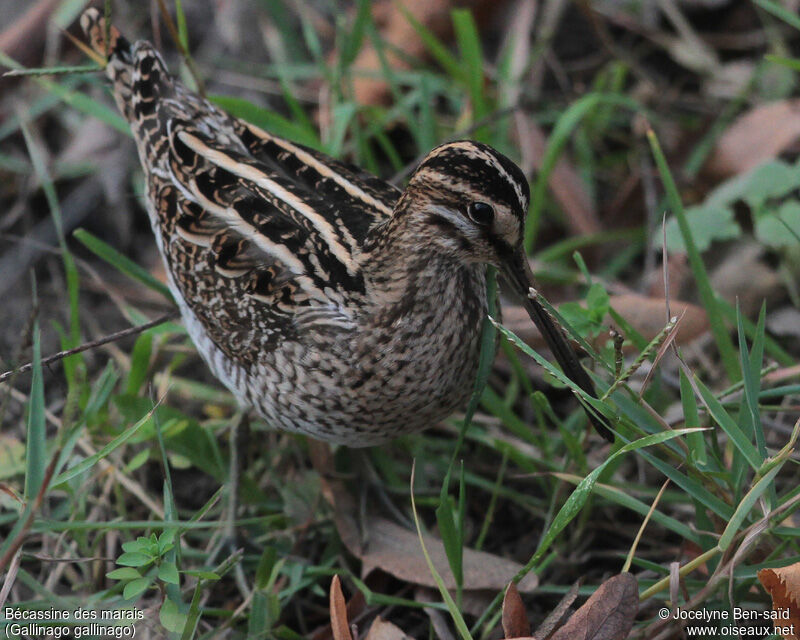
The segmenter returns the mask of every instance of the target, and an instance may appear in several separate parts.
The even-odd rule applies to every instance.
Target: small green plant
[[[122,543],[123,552],[117,559],[118,568],[108,573],[106,577],[123,582],[123,599],[134,600],[151,587],[158,587],[165,595],[160,614],[161,623],[168,629],[176,631],[183,628],[184,616],[179,613],[179,604],[171,600],[166,589],[167,585],[180,585],[180,578],[176,560],[175,547],[176,529],[167,529],[157,536],[154,532],[148,537],[140,536],[135,540]]]

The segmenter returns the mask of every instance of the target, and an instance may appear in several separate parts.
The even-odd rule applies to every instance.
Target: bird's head
[[[524,223],[530,197],[528,182],[518,166],[502,154],[487,145],[472,141],[457,141],[442,145],[432,150],[414,171],[396,211],[413,217],[419,241],[434,247],[438,252],[464,264],[484,263],[496,266],[520,297],[531,318],[539,328],[566,375],[588,394],[595,396],[594,387],[559,325],[530,292],[535,283],[523,246]],[[589,414],[593,424],[605,438],[613,440],[613,436],[603,418]]]
[[[433,149],[420,164],[411,177],[401,204],[411,211],[423,237],[419,239],[433,245],[440,251],[462,262],[491,264],[500,268],[514,253],[521,253],[521,243],[529,197],[529,186],[522,171],[509,159],[487,145],[471,141],[459,141],[445,144]]]

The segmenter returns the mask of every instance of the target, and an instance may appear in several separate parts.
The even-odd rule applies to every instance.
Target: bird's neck
[[[426,315],[426,310],[433,311],[443,308],[457,310],[466,322],[478,322],[486,313],[486,295],[485,266],[477,264],[467,264],[449,255],[431,240],[431,234],[436,232],[411,216],[395,214],[392,218],[371,230],[362,259],[362,266],[370,292],[370,297],[382,311],[394,317],[410,314]]]

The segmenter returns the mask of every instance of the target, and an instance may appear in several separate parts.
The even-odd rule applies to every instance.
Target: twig
[[[92,341],[71,349],[61,351],[42,359],[42,365],[48,365],[72,355],[83,352],[132,335],[136,335],[146,330],[164,323],[178,316],[178,311],[173,311],[150,322],[116,332],[102,338]],[[0,375],[0,383],[14,375],[32,369],[33,363],[31,362],[6,372]]]

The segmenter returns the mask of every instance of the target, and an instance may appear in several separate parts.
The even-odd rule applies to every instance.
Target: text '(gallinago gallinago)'
[[[171,78],[161,57],[148,42],[131,43],[111,28],[107,71],[117,104],[131,126],[146,179],[147,209],[171,288],[192,339],[210,368],[243,405],[255,408],[272,426],[351,446],[367,446],[434,424],[463,404],[471,392],[478,364],[482,321],[487,311],[485,264],[497,265],[524,300],[566,374],[589,394],[594,387],[563,334],[537,302],[526,296],[533,281],[520,243],[530,188],[516,164],[486,145],[470,141],[450,142],[432,150],[416,169],[403,192],[373,176],[231,116]],[[97,9],[84,13],[81,24],[93,48],[105,56],[105,24]]]

